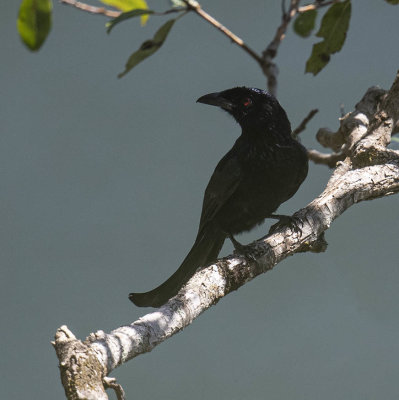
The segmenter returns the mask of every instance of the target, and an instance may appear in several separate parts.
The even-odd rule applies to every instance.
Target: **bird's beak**
[[[234,106],[234,104],[229,100],[225,98],[218,92],[214,93],[207,94],[197,99],[197,102],[205,104],[217,106],[229,111],[233,110]]]

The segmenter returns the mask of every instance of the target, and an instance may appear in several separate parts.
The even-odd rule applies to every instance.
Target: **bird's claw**
[[[251,261],[256,262],[256,258],[253,253],[253,250],[250,245],[245,245],[239,244],[239,246],[235,246],[234,254],[243,256],[247,259]]]
[[[271,226],[269,230],[269,234],[271,234],[275,233],[279,229],[288,227],[290,230],[299,236],[302,236],[302,230],[303,224],[302,220],[294,215],[292,216],[279,216],[279,221]]]
[[[253,253],[253,250],[250,245],[244,245],[237,241],[233,236],[234,235],[229,234],[228,236],[232,243],[234,247],[234,254],[237,255],[241,255],[248,259],[248,260],[256,262],[256,258]]]

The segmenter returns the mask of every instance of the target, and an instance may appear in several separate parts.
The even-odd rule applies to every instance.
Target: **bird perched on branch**
[[[180,289],[194,274],[198,268],[203,267],[216,259],[226,238],[230,238],[238,252],[245,250],[232,236],[248,230],[263,222],[265,218],[276,218],[285,224],[290,217],[273,214],[281,204],[293,196],[307,175],[308,169],[308,161],[306,149],[291,136],[291,126],[286,114],[276,98],[267,92],[256,88],[239,87],[216,93],[207,94],[199,98],[196,102],[217,106],[233,116],[243,130],[232,148],[218,163],[205,191],[199,227],[196,239],[192,248],[177,271],[161,285],[151,291],[143,293],[131,293],[128,298],[139,307],[159,307],[177,294]]]

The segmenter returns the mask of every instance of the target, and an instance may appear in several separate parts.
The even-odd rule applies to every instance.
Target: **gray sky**
[[[107,331],[135,320],[144,313],[128,301],[128,292],[152,289],[176,269],[192,245],[198,224],[204,188],[214,168],[239,135],[239,127],[223,112],[194,102],[202,94],[241,85],[265,88],[265,81],[256,64],[247,55],[192,14],[178,21],[163,48],[119,81],[116,77],[130,54],[165,20],[153,16],[144,29],[135,21],[126,22],[106,36],[103,19],[54,3],[54,24],[50,37],[38,54],[29,53],[21,44],[15,29],[18,1],[3,3],[1,17],[0,112],[0,218],[1,302],[2,336],[0,377],[3,399],[48,399],[63,398],[55,354],[50,343],[57,328],[65,323],[80,339],[99,328]],[[137,358],[113,372],[131,399],[202,399],[211,397],[222,399],[390,400],[398,398],[399,271],[397,258],[398,196],[356,205],[336,221],[326,235],[329,246],[325,254],[298,254],[221,301],[185,330],[146,355]],[[299,39],[290,30],[277,58],[280,69],[278,97],[295,127],[315,106],[321,110],[302,135],[302,142],[309,147],[317,147],[314,137],[319,126],[337,129],[341,103],[349,112],[370,85],[390,86],[399,66],[397,47],[399,7],[375,0],[354,1],[350,30],[344,48],[316,78],[302,73],[315,38]],[[203,1],[205,8],[260,52],[271,39],[280,17],[280,2],[253,0],[249,9],[243,2],[233,0],[216,2]],[[280,208],[281,213],[292,213],[306,204],[321,192],[331,172],[323,166],[312,166],[308,178],[296,196]],[[239,238],[244,243],[266,234],[271,222]],[[159,10],[168,3],[153,2],[149,4]],[[228,254],[232,247],[227,243],[221,254]]]

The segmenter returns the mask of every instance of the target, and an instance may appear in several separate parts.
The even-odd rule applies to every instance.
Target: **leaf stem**
[[[104,7],[98,7],[94,6],[75,0],[60,0],[60,3],[72,6],[78,9],[94,14],[104,15],[108,17],[115,18],[119,17],[123,13],[120,11],[116,11],[108,9]],[[167,10],[163,12],[158,12],[152,11],[151,15],[161,16],[173,13],[179,13],[183,11],[187,11],[186,8],[173,8]]]
[[[329,0],[331,1],[317,2],[303,6],[298,8],[297,12],[300,13],[304,13],[311,10],[315,10],[325,6],[328,6],[338,2],[340,2],[340,0]]]
[[[108,17],[115,18],[119,16],[120,16],[121,12],[108,9],[104,7],[98,7],[94,6],[75,0],[60,0],[60,3],[70,5],[78,9],[94,14],[104,15]]]

